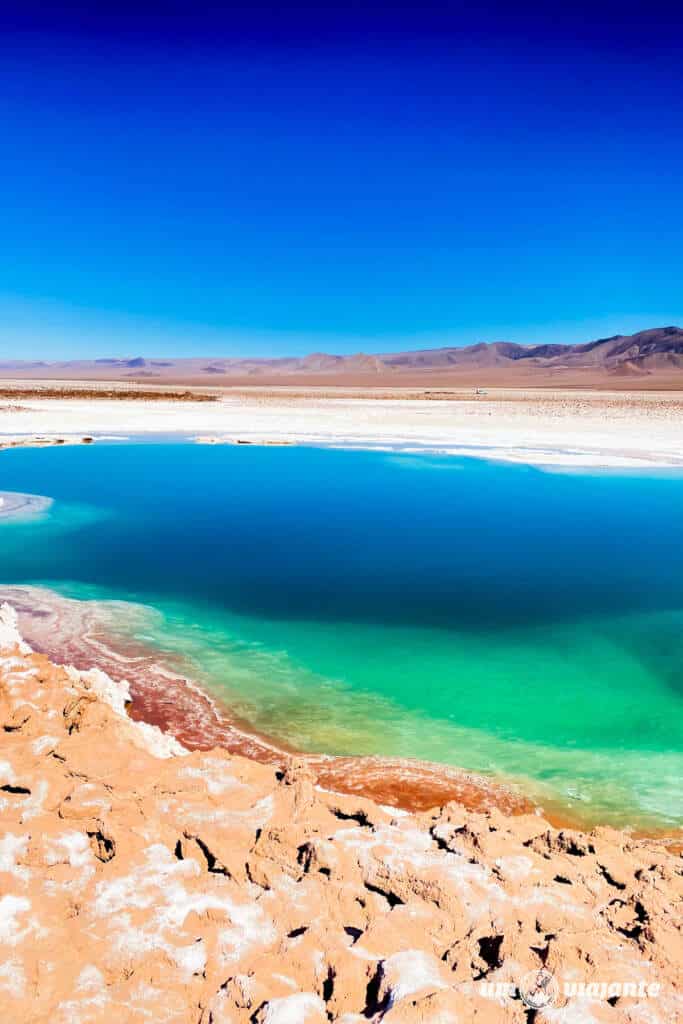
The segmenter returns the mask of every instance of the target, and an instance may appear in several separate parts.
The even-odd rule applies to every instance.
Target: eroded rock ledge
[[[682,862],[652,839],[636,841],[607,828],[585,833],[555,830],[537,815],[474,814],[453,803],[419,815],[396,812],[364,799],[325,792],[315,787],[307,767],[293,758],[285,772],[217,750],[191,753],[154,727],[131,721],[126,715],[127,689],[104,674],[56,666],[22,642],[11,607],[0,609],[0,996],[4,1019],[17,1024],[61,1024],[145,1021],[190,1024],[279,1024],[455,1022],[599,1021],[668,1022],[683,1017],[680,989]],[[658,984],[658,996],[559,995],[552,1009],[532,1011],[516,996],[491,997],[491,983],[517,983],[544,964],[559,982]]]

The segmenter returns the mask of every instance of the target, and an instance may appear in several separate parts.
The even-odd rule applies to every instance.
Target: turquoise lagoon
[[[0,489],[49,495],[55,502],[42,519],[0,526],[0,584],[36,582],[74,598],[123,601],[121,622],[160,654],[182,654],[200,682],[259,730],[301,749],[331,753],[373,753],[429,759],[515,780],[537,799],[558,801],[586,820],[656,828],[678,826],[683,822],[683,475],[675,472],[555,472],[465,458],[324,449],[215,446],[166,441],[4,452],[0,456]]]

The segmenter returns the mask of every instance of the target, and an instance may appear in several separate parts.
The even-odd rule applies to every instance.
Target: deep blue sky
[[[455,5],[212,7],[169,3],[160,6],[46,5],[2,7],[0,58],[0,358],[59,358],[132,354],[203,355],[375,350],[488,340],[575,341],[683,320],[683,66],[678,48],[683,16],[656,5],[485,6],[465,11]]]

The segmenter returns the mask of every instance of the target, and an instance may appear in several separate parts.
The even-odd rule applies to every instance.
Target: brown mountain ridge
[[[471,382],[530,385],[548,383],[580,385],[632,379],[635,387],[650,380],[652,386],[661,381],[677,387],[683,386],[683,329],[673,326],[649,329],[630,335],[617,335],[580,344],[546,344],[528,345],[500,342],[373,354],[360,353],[345,355],[317,352],[302,357],[256,358],[187,358],[147,359],[143,356],[55,362],[15,360],[0,362],[0,378],[57,379],[133,380],[215,385],[238,383],[364,383],[400,385]]]

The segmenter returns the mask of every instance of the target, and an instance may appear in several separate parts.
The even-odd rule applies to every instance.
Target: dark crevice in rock
[[[379,887],[367,882],[364,882],[365,889],[381,896],[387,901],[392,908],[398,905],[403,905],[404,901],[399,896],[392,892],[387,890],[384,890]]]
[[[338,819],[347,821],[350,820],[356,821],[360,826],[364,827],[373,828],[372,824],[364,811],[360,810],[353,812],[346,812],[339,808],[332,807],[330,809],[332,814]]]
[[[436,826],[432,826],[430,829],[430,835],[439,850],[449,853],[455,853],[456,851],[452,850],[447,841],[436,833]],[[460,833],[464,832],[464,826],[463,828],[454,829],[454,834]]]
[[[500,955],[500,949],[503,942],[504,935],[495,935],[493,936],[486,936],[478,939],[479,955],[483,961],[487,964],[487,969],[481,972],[475,980],[479,980],[487,975],[489,971],[497,968],[501,966],[502,962]]]
[[[574,856],[584,856],[588,853],[595,854],[595,849],[592,843],[588,842],[586,851],[577,841],[572,838],[568,838],[562,833],[560,833],[560,837],[564,840],[562,847],[567,854]]]
[[[389,993],[380,1001],[379,996],[383,974],[383,968],[380,962],[375,973],[369,982],[366,990],[365,1005],[363,1012],[364,1017],[371,1019],[377,1015],[385,1012],[388,1007],[389,999]]]
[[[638,900],[636,900],[634,907],[637,917],[640,922],[645,922],[649,920],[649,916],[645,908],[642,903]]]
[[[268,891],[270,888],[270,886],[264,882],[260,882],[255,880],[251,872],[250,866],[247,861],[245,864],[245,872],[247,879],[249,883],[255,885],[259,888]]]
[[[333,994],[336,975],[334,969],[330,966],[328,970],[327,976],[324,981],[322,987],[322,997],[324,1002],[328,1003]]]
[[[602,865],[598,865],[599,871],[608,883],[610,885],[622,891],[626,888],[625,884],[618,881],[612,876],[606,867]]]
[[[250,1018],[250,1024],[258,1024],[258,1020],[260,1012],[263,1008],[267,1006],[266,1001],[263,1001],[257,1008]]]
[[[182,843],[181,839],[178,839],[175,845],[174,852],[176,859],[180,860],[184,860],[184,857],[182,849]]]
[[[194,836],[195,841],[205,858],[207,865],[207,870],[212,873],[231,875],[225,866],[221,864],[213,853],[200,837]]]
[[[347,935],[351,937],[353,941],[352,945],[356,943],[363,933],[362,929],[352,926],[345,926],[344,931]]]
[[[302,867],[304,874],[308,873],[313,859],[314,849],[310,843],[305,843],[297,848],[297,863]]]
[[[636,921],[631,928],[622,927],[615,929],[626,937],[635,941],[640,938],[644,930],[644,925],[648,922],[649,917],[643,905],[640,901],[636,901],[634,907],[636,917]]]
[[[298,847],[297,854],[297,862],[303,869],[304,875],[309,872],[314,861],[315,853],[315,849],[313,845],[307,842]],[[330,867],[320,866],[317,869],[318,873],[329,877],[331,873]]]
[[[106,863],[113,859],[116,849],[115,843],[112,837],[104,833],[100,828],[96,830],[87,832],[90,839],[94,854],[101,862]]]
[[[581,857],[595,853],[594,845],[588,840],[584,847],[576,837],[560,831],[554,839],[549,833],[542,837],[533,837],[523,842],[524,847],[537,849],[545,859],[550,859],[558,851],[573,856]],[[540,843],[544,846],[543,850],[538,849]]]
[[[562,884],[569,885],[573,884],[571,880],[565,876],[557,874],[559,875],[554,876],[554,881]]]
[[[296,938],[306,933],[309,927],[306,926],[302,926],[292,930],[288,933],[287,937],[291,939]]]
[[[546,946],[542,947],[536,947],[532,946],[530,947],[531,951],[535,953],[539,958],[542,964],[545,965],[549,954],[550,948],[550,942]]]
[[[0,791],[15,795],[30,795],[31,792],[30,788],[24,786],[18,785],[5,784],[5,785],[0,786]]]

